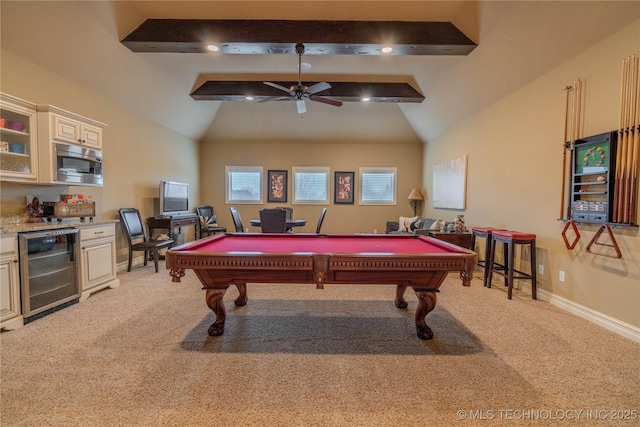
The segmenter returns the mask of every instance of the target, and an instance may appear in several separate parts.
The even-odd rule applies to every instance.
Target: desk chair
[[[316,230],[316,234],[320,234],[320,232],[324,219],[327,209],[328,208],[323,208],[319,217],[319,218]]]
[[[244,227],[239,213],[235,207],[229,207],[234,224],[237,233],[238,232],[244,232]]]
[[[144,226],[140,213],[136,208],[121,208],[119,210],[120,222],[127,240],[129,249],[128,258],[128,266],[127,271],[130,272],[132,265],[132,255],[133,251],[145,251],[144,262],[144,266],[147,266],[147,256],[146,252],[151,251],[153,254],[154,265],[156,274],[158,271],[159,250],[163,248],[169,248],[174,241],[170,239],[166,240],[159,240],[155,241],[148,238]]]
[[[196,212],[199,217],[200,221],[200,237],[202,237],[218,233],[219,232],[226,232],[226,227],[219,226],[216,222],[216,217],[214,213],[213,207],[209,206],[196,206]]]
[[[268,209],[260,209],[259,214],[260,214],[261,228],[263,233],[286,233],[286,217],[287,213],[284,209],[280,208]]]

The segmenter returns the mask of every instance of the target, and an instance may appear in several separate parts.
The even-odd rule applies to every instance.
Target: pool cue
[[[633,135],[632,164],[630,178],[630,197],[628,219],[627,223],[636,224],[637,193],[638,165],[639,160],[638,158],[640,150],[640,63],[636,62],[636,74],[635,113],[635,122],[632,129]]]
[[[579,94],[581,89],[580,83],[580,79],[575,79],[573,85],[572,113],[572,122],[570,139],[570,143],[571,161],[574,167],[576,163],[575,154],[575,143],[578,138],[579,132],[579,115],[580,107],[579,109],[580,98]],[[570,211],[572,207],[568,207],[568,214]]]
[[[629,210],[631,199],[630,193],[632,165],[633,165],[633,129],[635,125],[635,82],[637,77],[636,54],[631,56],[629,63],[628,94],[627,127],[626,125],[626,161],[624,167],[624,177],[623,212],[622,223],[629,223]]]
[[[568,123],[569,111],[569,93],[572,88],[570,86],[566,86],[565,89],[566,94],[565,107],[565,116],[563,138],[562,145],[563,149],[562,172],[561,202],[560,205],[560,219],[565,218],[565,188],[567,183],[566,170],[567,138]],[[566,212],[567,219],[570,215],[570,205]]]
[[[621,75],[620,97],[619,114],[618,137],[617,139],[614,176],[610,176],[614,183],[614,187],[613,192],[614,194],[611,218],[613,222],[618,222],[619,185],[620,171],[619,167],[620,163],[621,153],[620,147],[622,142],[623,128],[624,92],[625,78],[625,59],[622,60]]]
[[[619,121],[620,122],[616,158],[616,165],[614,201],[614,222],[622,222],[623,199],[624,191],[623,177],[624,173],[623,166],[626,161],[626,134],[625,130],[627,105],[628,104],[627,89],[628,65],[629,62],[626,58],[623,62],[623,69],[621,87],[621,105]]]

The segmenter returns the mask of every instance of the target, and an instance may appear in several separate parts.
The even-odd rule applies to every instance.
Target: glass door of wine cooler
[[[30,317],[78,299],[80,294],[78,229],[69,228],[27,233],[21,233],[19,241],[20,259],[20,268],[23,314],[26,319]]]

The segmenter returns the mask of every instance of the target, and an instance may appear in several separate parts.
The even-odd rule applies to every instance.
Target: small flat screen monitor
[[[169,216],[189,213],[189,202],[188,198],[189,190],[188,184],[168,181],[161,181],[160,186],[160,213],[163,215]]]

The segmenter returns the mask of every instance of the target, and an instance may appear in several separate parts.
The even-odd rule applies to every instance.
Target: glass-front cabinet
[[[8,181],[36,182],[38,177],[37,170],[37,134],[36,105],[0,92],[0,179]]]

